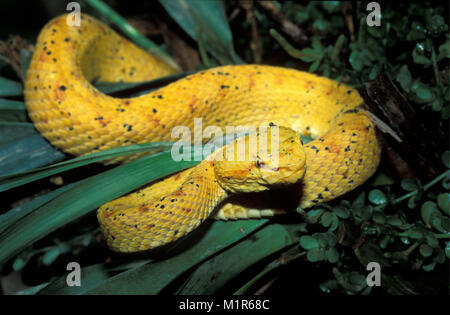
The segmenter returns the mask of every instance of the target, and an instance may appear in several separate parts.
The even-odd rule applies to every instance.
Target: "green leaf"
[[[448,257],[446,258],[450,258],[450,242],[449,240],[446,244],[445,249],[445,255]]]
[[[398,226],[402,225],[402,223],[401,219],[397,216],[388,216],[387,221],[387,223],[393,226],[399,227]]]
[[[438,49],[439,52],[437,57],[437,61],[440,61],[446,58],[450,58],[450,42],[448,39],[447,41],[440,45]]]
[[[99,207],[103,204],[154,180],[194,165],[199,162],[174,162],[169,152],[161,152],[119,166],[108,171],[89,178],[69,190],[64,192],[46,204],[9,226],[0,236],[0,265],[26,247],[60,227]]]
[[[19,256],[14,260],[12,267],[14,271],[18,271],[22,269],[26,265],[27,261],[27,260],[23,258],[25,257]]]
[[[416,86],[416,82],[415,82],[412,87],[412,91],[414,91],[419,100],[425,102],[430,102],[434,99],[434,95],[429,87],[424,84],[418,83]]]
[[[337,12],[340,10],[341,6],[341,2],[339,1],[324,1],[322,2],[321,3],[322,7],[329,13]]]
[[[386,217],[383,212],[379,211],[374,211],[373,216],[372,214],[372,219],[375,223],[380,224],[382,225],[386,223]]]
[[[198,41],[197,34],[201,34],[202,38],[207,50],[218,59],[225,63],[242,63],[242,61],[237,55],[234,50],[233,43],[232,34],[230,30],[222,1],[218,0],[211,0],[207,1],[199,0],[159,0],[168,13],[189,36]]]
[[[65,294],[70,295],[75,295],[82,294],[95,287],[115,274],[131,269],[137,268],[150,261],[149,259],[138,260],[134,257],[130,262],[125,261],[119,264],[116,262],[109,264],[104,263],[92,265],[85,267],[81,266],[82,284],[81,286],[67,286],[67,275],[64,275],[52,281],[36,293],[40,295],[61,295]]]
[[[432,221],[431,223],[432,215],[438,213],[439,213],[438,209],[435,203],[431,201],[427,201],[422,205],[421,210],[421,215],[423,220],[427,225],[431,225]]]
[[[426,244],[421,244],[420,248],[419,246],[419,250],[420,254],[424,257],[430,257],[433,252],[433,248],[429,246]]]
[[[349,218],[351,213],[349,209],[344,206],[340,205],[333,207],[333,209],[334,213],[340,218],[344,219],[348,219]]]
[[[42,258],[42,261],[44,265],[48,266],[52,264],[59,256],[60,255],[60,251],[58,247],[55,247],[46,252]]]
[[[329,212],[325,212],[322,216],[320,221],[321,223],[324,227],[328,227],[332,224],[333,218],[333,214]]]
[[[414,239],[420,239],[422,238],[424,234],[422,229],[415,227],[413,227],[407,231],[408,237]]]
[[[315,262],[322,261],[326,259],[326,254],[325,250],[318,248],[312,248],[314,249],[310,249],[307,253],[307,259],[311,262]]]
[[[354,70],[359,71],[361,71],[363,67],[363,58],[364,58],[360,52],[355,50],[355,51],[352,52],[349,57],[349,61]]]
[[[310,63],[311,62],[320,61],[324,55],[319,52],[313,49],[309,48],[305,48],[301,50],[301,54],[300,58],[302,61]]]
[[[439,245],[439,241],[433,233],[430,232],[429,231],[425,237],[425,239],[428,245],[434,248],[437,248]]]
[[[276,224],[267,226],[256,232],[250,237],[201,264],[189,277],[189,278],[175,294],[180,295],[205,294],[215,294],[230,281],[237,276],[242,275],[244,270],[257,263],[266,257],[292,244],[297,239],[289,231],[294,231],[293,227],[286,229],[287,226],[283,226]],[[252,256],[247,254],[252,252]],[[239,259],[242,257],[247,257],[244,259]]]
[[[380,190],[376,189],[370,191],[368,197],[369,201],[373,203],[375,205],[382,205],[387,203],[387,199],[385,194]]]
[[[320,247],[319,246],[319,244],[317,240],[313,237],[309,235],[304,235],[300,237],[300,244],[303,248],[308,250],[312,249]]]
[[[430,58],[426,57],[425,54],[425,48],[423,43],[417,43],[412,53],[414,63],[422,65],[425,67],[427,67],[431,65],[431,62]]]
[[[206,260],[225,248],[249,236],[252,232],[266,224],[268,221],[264,219],[262,220],[244,220],[232,222],[215,221],[211,224],[202,225],[194,231],[192,235],[176,245],[185,248],[182,252],[166,260],[158,261],[143,265],[139,267],[123,272],[95,285],[95,287],[90,289],[84,293],[91,294],[155,294],[159,293],[176,279],[199,263]]]
[[[26,112],[25,105],[23,102],[4,99],[0,99],[0,120],[3,121],[7,121],[26,122],[27,120],[27,114]]]
[[[420,183],[417,179],[413,179],[407,178],[401,181],[401,187],[406,191],[413,191],[417,190],[421,187]]]
[[[450,193],[442,193],[438,195],[437,202],[439,207],[445,214],[449,215],[450,213]]]
[[[435,15],[428,19],[427,20],[427,27],[429,31],[429,32],[432,36],[437,37],[443,32],[445,32],[448,30],[448,26],[446,25],[445,20],[441,15]]]
[[[322,60],[316,60],[316,61],[312,63],[308,70],[308,72],[314,72],[319,68],[321,61]]]
[[[436,265],[436,261],[432,261],[430,264],[424,265],[422,267],[423,270],[427,272],[428,272],[432,271],[435,267]]]
[[[18,96],[22,95],[22,85],[18,82],[6,79],[7,78],[0,77],[0,96]]]
[[[33,52],[27,49],[22,49],[20,52],[20,60],[21,72],[22,78],[26,78],[27,71],[32,58]]]
[[[65,171],[86,165],[120,156],[139,153],[166,150],[171,147],[171,143],[154,142],[156,143],[137,144],[110,149],[75,158],[48,166],[47,167],[37,168],[30,171],[11,174],[12,175],[0,176],[0,192],[49,176]]]
[[[407,35],[406,39],[409,41],[411,41],[415,42],[424,40],[426,38],[427,30],[422,23],[418,22],[419,21],[414,21],[411,26],[411,30],[410,31]]]
[[[450,151],[446,150],[448,151],[445,151],[442,155],[442,161],[444,165],[448,168],[450,168]]]
[[[412,82],[412,77],[407,65],[403,65],[400,69],[397,75],[396,79],[400,84],[403,89],[408,92],[409,92]]]
[[[23,123],[5,123],[0,123],[0,132],[9,132],[5,134],[0,133],[0,143],[4,141],[0,146],[0,155],[2,159],[0,163],[0,174],[4,176],[15,173],[27,171],[34,168],[60,161],[66,157],[66,155],[52,146],[40,135],[34,129],[31,124]],[[4,134],[5,139],[1,139]],[[15,138],[20,137],[19,140]]]
[[[327,260],[331,263],[335,263],[339,261],[339,253],[336,249],[336,248],[333,247],[328,249],[326,255],[327,253]]]

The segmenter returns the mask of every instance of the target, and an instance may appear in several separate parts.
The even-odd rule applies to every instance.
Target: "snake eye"
[[[257,168],[260,168],[263,164],[264,166],[264,163],[260,158],[258,155],[256,158],[255,164]]]

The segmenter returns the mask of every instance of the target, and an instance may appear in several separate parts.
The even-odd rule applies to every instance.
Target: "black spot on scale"
[[[58,88],[62,91],[65,91],[67,89],[66,86],[62,85]]]
[[[317,147],[313,145],[312,147],[311,145],[311,149],[316,150],[316,154],[320,151]]]
[[[353,92],[351,90],[347,90],[347,94],[349,95]]]
[[[66,42],[69,42],[70,40],[71,39],[67,37],[63,40]]]
[[[345,152],[349,152],[350,150],[350,146],[347,146],[344,150]]]
[[[230,88],[230,86],[228,85],[221,85],[221,89]]]
[[[132,131],[132,125],[129,125],[127,129],[127,131]]]
[[[152,112],[153,110],[153,113],[157,113],[157,112],[156,108],[153,108]]]

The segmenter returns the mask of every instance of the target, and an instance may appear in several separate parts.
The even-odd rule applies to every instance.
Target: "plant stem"
[[[432,44],[432,52],[431,57],[433,65],[434,74],[436,83],[442,91],[442,86],[439,77],[439,73],[437,64],[436,55],[434,44]]]
[[[274,29],[270,29],[269,33],[282,47],[290,56],[297,59],[301,59],[303,57],[308,57],[313,59],[317,57],[316,55],[308,54],[304,53],[301,51],[295,48],[280,34]]]
[[[159,47],[140,33],[130,24],[121,16],[101,0],[86,0],[84,1],[96,10],[113,24],[117,26],[121,31],[136,43],[145,49],[161,58],[164,61],[176,70],[181,71],[180,67],[177,64],[172,58]]]
[[[437,177],[424,186],[423,186],[422,190],[425,191],[427,190],[440,181],[450,174],[450,170],[447,170],[447,171]],[[402,196],[396,199],[391,202],[391,205],[395,205],[403,201],[404,200],[409,198],[419,193],[420,189],[418,189]],[[375,207],[375,209],[382,209],[382,208],[387,205],[385,204]]]

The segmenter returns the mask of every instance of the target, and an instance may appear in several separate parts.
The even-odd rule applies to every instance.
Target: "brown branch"
[[[18,76],[23,81],[26,79],[22,77],[21,66],[21,50],[26,49],[32,51],[34,50],[34,46],[19,36],[12,35],[7,41],[0,41],[0,58],[4,60],[9,63]]]
[[[427,181],[440,173],[440,156],[441,150],[438,141],[439,135],[432,136],[440,132],[437,130],[432,130],[424,125],[423,121],[413,107],[386,74],[383,68],[377,77],[372,81],[365,83],[364,88],[360,91],[369,110],[391,127],[402,141],[400,142],[390,136],[385,136],[380,140],[384,142],[385,150],[388,155],[389,161],[395,172],[402,177],[409,177],[413,175]],[[435,141],[430,141],[431,137]]]
[[[275,7],[271,1],[267,1],[259,0],[258,3],[259,5],[269,12],[273,19],[277,21],[281,26],[281,30],[287,35],[295,42],[303,46],[309,43],[308,37],[306,35],[304,31],[295,24],[286,18],[283,13],[282,13]]]
[[[252,35],[252,39],[250,45],[252,51],[253,57],[254,62],[258,64],[262,62],[262,43],[261,39],[259,35],[258,28],[255,17],[253,12],[254,8],[254,4],[253,0],[240,0],[239,3],[242,8],[246,11],[246,15],[247,19],[251,26]]]

